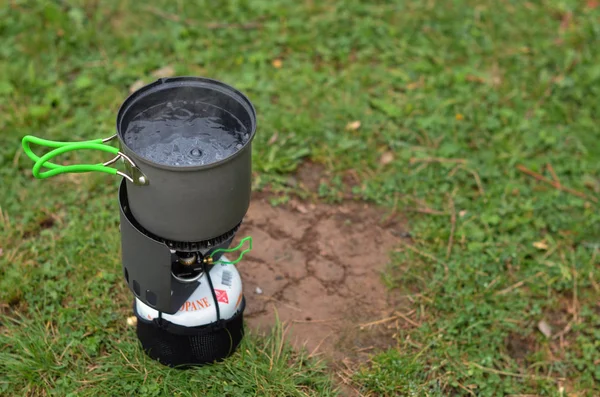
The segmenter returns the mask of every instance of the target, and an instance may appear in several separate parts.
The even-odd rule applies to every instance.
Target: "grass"
[[[150,359],[143,353],[130,332],[108,321],[104,333],[94,319],[85,321],[87,332],[73,327],[61,321],[41,323],[38,316],[34,319],[17,318],[9,321],[0,340],[5,347],[0,354],[2,370],[4,374],[0,389],[4,395],[26,395],[113,396],[132,395],[155,396],[188,396],[192,395],[215,396],[303,396],[309,394],[328,396],[332,394],[331,381],[327,378],[322,364],[308,363],[304,355],[293,352],[283,342],[283,329],[280,323],[270,336],[263,338],[245,338],[234,358],[220,364],[192,370],[179,370],[167,368]],[[116,339],[110,335],[119,335]]]
[[[12,1],[0,9],[0,161],[2,226],[0,264],[0,300],[4,314],[0,331],[0,391],[4,394],[182,394],[274,395],[331,393],[330,378],[319,366],[286,349],[270,363],[279,340],[250,336],[234,360],[187,374],[161,368],[144,358],[124,320],[130,310],[130,298],[120,278],[116,180],[106,175],[64,176],[48,181],[35,181],[18,142],[26,133],[63,141],[111,136],[118,107],[136,80],[153,81],[152,71],[170,64],[178,75],[201,75],[223,80],[246,92],[258,108],[259,130],[255,143],[255,189],[268,186],[284,195],[293,190],[285,177],[307,159],[325,165],[325,183],[318,189],[321,200],[339,201],[349,193],[408,215],[414,249],[400,249],[393,254],[386,281],[412,298],[420,326],[399,329],[396,347],[377,355],[355,373],[355,387],[371,395],[506,395],[591,396],[600,394],[600,210],[600,152],[598,122],[600,111],[600,11],[596,1],[413,1],[396,2],[328,1],[226,1],[217,7],[206,2],[160,1],[146,7],[134,1]],[[85,152],[65,157],[65,161],[98,162],[105,156]],[[552,328],[548,339],[537,328],[542,320]],[[347,185],[349,170],[359,176],[359,184]],[[345,129],[348,122],[361,121],[358,129]]]

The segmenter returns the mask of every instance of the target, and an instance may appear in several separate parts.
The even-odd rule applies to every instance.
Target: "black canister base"
[[[163,319],[157,319],[150,321],[140,316],[135,309],[134,302],[134,311],[137,318],[137,336],[144,350],[149,357],[167,366],[182,369],[209,364],[221,361],[232,355],[237,349],[244,335],[243,313],[245,308],[245,298],[243,298],[238,311],[233,317],[213,323],[196,327],[188,327],[172,323]]]

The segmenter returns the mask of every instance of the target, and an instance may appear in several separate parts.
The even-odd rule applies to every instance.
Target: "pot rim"
[[[136,164],[140,162],[153,167],[166,170],[183,172],[203,170],[217,167],[232,160],[250,147],[256,132],[256,111],[253,105],[246,95],[229,85],[219,80],[204,77],[190,76],[177,76],[179,77],[160,78],[153,82],[142,87],[129,95],[119,108],[116,121],[116,127],[117,135],[121,148],[127,151],[130,156],[135,158]],[[251,126],[248,139],[241,148],[229,156],[221,160],[207,164],[202,165],[184,166],[174,166],[154,162],[143,157],[138,154],[125,143],[123,137],[124,133],[121,129],[121,123],[125,115],[132,106],[141,99],[160,90],[176,86],[183,87],[201,87],[213,89],[231,97],[235,100],[247,110],[250,117]]]

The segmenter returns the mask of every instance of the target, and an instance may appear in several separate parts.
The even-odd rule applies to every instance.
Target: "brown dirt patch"
[[[522,365],[531,353],[536,351],[538,347],[536,340],[535,335],[531,334],[526,336],[516,333],[511,333],[507,338],[505,342],[507,351],[510,356],[514,359]]]
[[[391,316],[398,307],[398,300],[390,296],[381,281],[381,274],[389,260],[388,253],[395,247],[402,232],[402,224],[385,221],[386,226],[381,226],[387,214],[363,203],[349,202],[334,206],[320,203],[301,203],[294,200],[280,207],[271,207],[265,194],[254,197],[239,236],[252,235],[255,246],[240,265],[247,304],[245,316],[251,329],[269,331],[275,320],[275,315],[288,326],[287,338],[297,349],[305,346],[310,354],[322,354],[332,359],[370,353],[379,348],[384,348],[394,344],[393,333],[383,325],[360,330],[359,325]]]

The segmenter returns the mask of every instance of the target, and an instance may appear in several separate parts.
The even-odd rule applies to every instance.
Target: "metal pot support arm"
[[[22,138],[22,146],[26,155],[34,162],[32,172],[34,177],[38,179],[45,179],[57,175],[65,173],[102,172],[108,173],[114,175],[120,175],[136,185],[145,185],[149,183],[147,179],[131,159],[117,148],[105,144],[116,137],[116,134],[108,138],[77,142],[68,142],[52,141],[28,135]],[[61,165],[50,162],[50,160],[63,153],[86,149],[105,151],[116,155],[114,158],[104,163],[96,164],[87,164]],[[126,167],[131,175],[129,175],[108,166],[120,159],[126,160]],[[32,144],[48,147],[54,149],[40,157],[33,152],[30,146]],[[42,167],[44,167],[50,170],[41,172]]]

